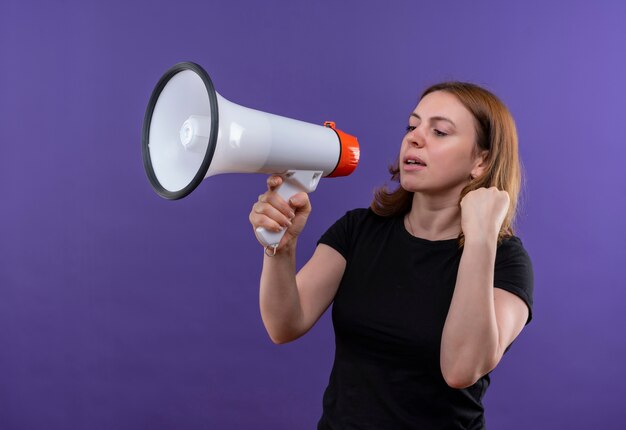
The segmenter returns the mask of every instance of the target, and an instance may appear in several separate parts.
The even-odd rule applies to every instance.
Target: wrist
[[[296,240],[294,239],[282,244],[275,248],[271,246],[265,247],[264,252],[266,257],[273,258],[291,258],[295,255],[296,245]]]
[[[478,246],[496,246],[498,239],[498,233],[492,233],[488,234],[485,233],[481,234],[464,234],[464,241],[465,245]]]

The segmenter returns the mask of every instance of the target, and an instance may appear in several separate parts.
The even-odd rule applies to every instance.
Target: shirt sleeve
[[[350,259],[355,227],[359,222],[367,213],[367,209],[354,209],[356,210],[349,211],[332,225],[321,237],[318,241],[318,244],[322,243],[331,247],[337,251],[348,261]]]
[[[494,282],[494,287],[502,289],[512,293],[521,298],[527,305],[529,312],[528,318],[526,324],[530,322],[532,318],[534,279],[532,264],[529,256],[519,238],[514,236],[503,241],[498,248],[496,256]]]

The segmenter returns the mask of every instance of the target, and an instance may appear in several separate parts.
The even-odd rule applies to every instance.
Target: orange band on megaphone
[[[326,121],[324,125],[332,129],[338,136],[340,143],[340,153],[339,160],[335,168],[327,177],[349,176],[356,168],[358,164],[360,156],[360,149],[358,141],[356,137],[335,128],[335,123],[331,121]]]

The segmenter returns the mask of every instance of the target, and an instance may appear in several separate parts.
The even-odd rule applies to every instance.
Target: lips
[[[412,155],[406,155],[404,158],[404,163],[405,165],[414,166],[426,166],[426,163],[420,158],[416,156]]]

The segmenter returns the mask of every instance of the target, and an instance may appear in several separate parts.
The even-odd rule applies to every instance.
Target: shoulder
[[[502,262],[510,260],[523,260],[530,264],[531,264],[530,257],[520,238],[516,236],[510,236],[502,239],[497,248],[496,262]]]
[[[364,219],[372,216],[377,217],[377,215],[369,208],[356,208],[346,212],[345,217],[348,217],[354,219]]]
[[[376,230],[382,227],[391,225],[392,217],[384,217],[376,214],[369,208],[358,208],[347,211],[335,224],[336,226],[339,225],[348,231],[363,233],[365,231]]]
[[[338,220],[323,234],[318,242],[328,245],[334,248],[342,254],[347,260],[351,255],[351,251],[357,246],[372,240],[373,235],[375,235],[379,232],[391,227],[390,218],[382,217],[375,214],[370,208],[356,208],[348,211]]]
[[[358,208],[347,211],[344,217],[352,221],[365,221],[378,223],[385,222],[391,219],[391,217],[384,217],[376,214],[369,208]]]

